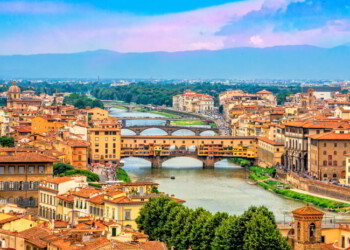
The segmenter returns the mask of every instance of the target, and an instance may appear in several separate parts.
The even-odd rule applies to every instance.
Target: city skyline
[[[242,47],[264,48],[266,47],[296,45],[309,45],[328,48],[350,44],[350,4],[344,0],[333,2],[317,0],[260,0],[228,1],[224,0],[214,1],[176,1],[176,3],[166,3],[159,1],[95,1],[68,0],[62,1],[27,1],[5,1],[0,3],[0,55],[25,54],[60,53],[69,53],[93,50],[104,49],[122,52],[136,52],[214,50]]]

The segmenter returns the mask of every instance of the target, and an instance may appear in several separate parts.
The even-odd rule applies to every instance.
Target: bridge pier
[[[161,160],[159,156],[157,156],[152,158],[151,159],[151,167],[154,168],[161,168],[162,164],[161,165]]]
[[[203,162],[203,168],[207,169],[214,168],[215,162],[216,162],[214,158],[215,157],[206,157],[206,158]]]

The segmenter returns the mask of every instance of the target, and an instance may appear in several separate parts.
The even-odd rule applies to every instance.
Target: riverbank
[[[165,112],[157,111],[150,111],[147,113],[150,113],[164,116],[170,118],[179,118],[179,116],[177,115]]]
[[[326,209],[330,210],[334,212],[348,212],[347,208],[349,207],[349,203],[342,202],[328,198],[317,196],[308,193],[295,191],[294,190],[290,190],[291,186],[287,184],[280,182],[273,178],[276,171],[274,168],[264,168],[257,166],[252,166],[247,168],[250,172],[249,178],[255,181],[257,185],[261,186],[266,190],[271,191],[275,193],[283,196],[289,198],[312,204],[320,208]]]

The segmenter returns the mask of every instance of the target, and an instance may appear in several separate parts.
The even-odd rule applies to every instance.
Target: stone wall
[[[286,176],[285,180],[289,183],[294,187],[301,190],[308,191],[308,192],[320,195],[327,196],[332,198],[345,200],[350,202],[350,187],[344,187],[314,180],[306,179],[307,178],[302,178],[298,175],[293,173],[288,173]],[[283,177],[283,175],[278,173],[277,172],[277,176],[282,177]]]

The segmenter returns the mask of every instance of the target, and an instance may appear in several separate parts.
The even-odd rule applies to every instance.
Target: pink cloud
[[[3,1],[5,2],[0,2],[0,13],[4,13],[8,14],[12,13],[21,14],[58,14],[67,13],[67,12],[72,10],[74,6],[75,5],[63,3],[47,2],[36,2],[14,1]]]

